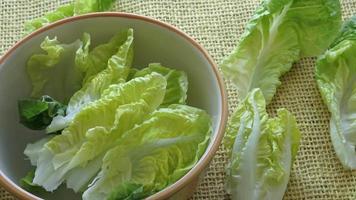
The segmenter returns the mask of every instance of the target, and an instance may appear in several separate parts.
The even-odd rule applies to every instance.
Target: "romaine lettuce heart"
[[[266,103],[263,95],[260,89],[254,89],[248,95],[238,106],[230,121],[224,142],[226,147],[230,150],[230,160],[227,167],[226,191],[232,195],[232,199],[265,200],[278,200],[283,198],[289,178],[291,167],[298,150],[300,138],[300,134],[294,117],[285,109],[278,109],[278,117],[274,118],[269,118],[266,111]]]
[[[336,153],[343,166],[348,169],[356,169],[356,55],[356,16],[345,23],[341,33],[328,51],[318,59],[316,67],[316,79],[321,95],[331,114],[330,125],[330,129],[331,139]]]

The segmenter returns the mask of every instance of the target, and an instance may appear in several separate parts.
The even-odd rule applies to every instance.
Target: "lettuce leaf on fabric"
[[[238,45],[225,59],[221,64],[222,72],[236,87],[239,94],[240,100],[244,99],[251,90],[255,88],[260,88],[264,95],[267,103],[269,103],[274,95],[277,87],[281,84],[278,78],[291,69],[292,63],[305,56],[315,56],[321,54],[330,44],[334,39],[339,30],[341,23],[341,15],[340,4],[338,0],[264,0],[247,26],[245,32],[242,36]]]
[[[99,12],[109,10],[112,6],[112,4],[117,0],[75,0],[74,5],[74,14],[77,15],[93,12]]]
[[[158,73],[162,75],[166,78],[167,82],[167,87],[165,97],[162,106],[167,106],[171,104],[185,104],[186,98],[187,100],[188,81],[187,76],[184,71],[181,71],[165,67],[158,63],[154,63],[147,65],[149,66],[137,72],[134,76],[135,77],[141,77],[151,73],[154,72]]]
[[[112,5],[116,0],[76,0],[72,3],[61,6],[54,11],[48,13],[43,16],[36,19],[34,19],[25,23],[25,30],[26,34],[28,34],[44,26],[59,20],[69,17],[88,13],[93,12],[98,12],[105,11],[110,9]]]
[[[37,184],[43,187],[48,191],[53,191],[63,182],[71,170],[77,178],[79,175],[85,180],[89,181],[100,168],[101,162],[100,153],[104,153],[106,147],[95,146],[98,145],[111,145],[105,142],[101,143],[101,135],[105,139],[105,135],[113,134],[113,129],[124,132],[125,128],[119,127],[122,126],[128,129],[135,125],[136,121],[140,122],[141,118],[135,116],[136,111],[131,111],[129,106],[123,106],[129,104],[140,104],[144,110],[147,107],[147,111],[152,111],[162,103],[164,97],[166,85],[166,81],[164,77],[156,73],[153,73],[143,77],[136,78],[126,83],[112,85],[107,89],[106,96],[83,108],[73,119],[69,126],[63,130],[61,135],[58,135],[43,145],[38,154],[26,154],[26,152],[34,152],[29,150],[33,146],[40,146],[40,144],[34,144],[30,145],[26,148],[25,153],[31,160],[37,166],[33,183]],[[73,185],[73,188],[80,189],[87,183],[81,180],[80,185]],[[125,115],[126,111],[134,116],[126,116],[120,119],[120,115]],[[80,167],[83,169],[74,173],[75,167]],[[94,144],[97,151],[93,151],[91,144]],[[118,138],[121,133],[114,133]],[[117,138],[109,136],[112,141]],[[144,118],[144,114],[140,117]]]
[[[42,96],[41,99],[23,99],[18,101],[18,107],[20,118],[20,123],[29,128],[33,130],[42,130],[46,128],[51,122],[54,117],[59,116],[64,116],[66,113],[66,109],[67,107],[59,102],[48,96]]]
[[[24,27],[26,35],[42,27],[51,23],[65,18],[70,17],[74,15],[74,5],[72,4],[68,4],[66,5],[61,6],[54,11],[46,14],[43,16],[33,20],[25,22],[25,27]]]
[[[166,108],[162,108],[154,112],[142,123],[124,134],[115,148],[111,149],[104,157],[103,165],[100,172],[83,195],[84,200],[118,199],[143,198],[147,196],[163,189],[176,181],[186,174],[198,161],[205,151],[211,134],[211,125],[210,118],[205,111],[192,107],[184,105],[171,105]]]
[[[226,189],[228,193],[232,195],[232,199],[260,199],[258,200],[269,199],[277,200],[283,198],[289,178],[291,167],[298,150],[300,138],[300,134],[294,116],[285,109],[279,109],[277,118],[269,118],[266,109],[266,103],[263,95],[261,89],[254,89],[248,95],[238,106],[230,121],[225,140],[225,145],[230,151],[230,161],[227,168],[227,176]]]
[[[340,35],[327,51],[318,59],[316,67],[316,79],[321,95],[331,114],[330,125],[330,132],[333,145],[336,153],[343,166],[348,169],[356,169],[356,55],[356,17],[354,17],[345,23]]]
[[[115,54],[108,60],[107,68],[103,70],[94,76],[88,81],[84,83],[83,87],[73,95],[69,101],[66,116],[60,115],[54,117],[52,123],[47,127],[46,131],[49,133],[64,129],[73,119],[76,114],[81,111],[82,108],[95,101],[101,98],[103,91],[113,84],[124,83],[129,73],[133,57],[133,30],[129,29],[118,33],[108,44],[99,46],[92,51],[91,54],[83,53],[79,52],[78,55],[87,54],[84,59],[78,59],[77,63],[81,63],[79,66],[85,66],[86,75],[93,74],[93,70],[89,69],[94,69],[98,70],[98,66],[105,61],[108,55],[111,55],[111,49],[115,49],[114,45],[118,44],[117,40],[125,39],[123,43]],[[79,62],[78,60],[86,60],[86,62]],[[87,52],[87,50],[83,50],[83,52]]]

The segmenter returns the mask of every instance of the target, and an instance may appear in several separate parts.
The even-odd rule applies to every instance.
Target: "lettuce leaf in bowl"
[[[356,169],[356,16],[355,16],[344,24],[344,26],[340,35],[327,51],[318,59],[316,67],[316,79],[321,95],[331,114],[330,125],[330,129],[331,139],[337,156],[344,167],[348,169]]]
[[[166,92],[162,106],[167,106],[171,104],[185,104],[187,97],[188,84],[188,80],[187,76],[185,72],[165,67],[158,63],[151,63],[145,68],[141,70],[136,72],[133,76],[134,77],[141,77],[151,73],[154,72],[158,73],[165,77],[167,81],[167,87]]]
[[[72,96],[69,101],[65,116],[61,115],[54,117],[51,123],[46,129],[47,133],[58,131],[64,129],[73,119],[76,114],[81,111],[82,108],[95,101],[101,98],[103,91],[113,84],[117,84],[126,82],[126,79],[129,73],[133,57],[133,30],[129,29],[118,33],[108,44],[98,46],[91,53],[78,53],[81,62],[77,61],[82,68],[86,67],[86,76],[91,78],[87,81],[84,80],[83,87]],[[106,60],[108,55],[111,55],[111,46],[119,44],[123,43],[115,54],[108,59],[106,70],[105,69],[93,76],[91,75],[100,70],[101,63]],[[124,42],[120,41],[125,38]],[[118,42],[115,40],[121,40]],[[87,50],[82,51],[87,52]]]
[[[37,185],[32,183],[34,176],[34,170],[29,171],[31,172],[26,173],[28,174],[23,178],[21,179],[20,183],[21,187],[28,191],[35,194],[44,194],[48,192],[43,189],[43,188]]]
[[[67,185],[68,188],[72,188],[76,192],[82,189],[88,183],[90,179],[83,177],[82,173],[83,165],[85,168],[93,162],[93,160],[99,159],[98,163],[102,164],[101,163],[104,155],[110,148],[114,147],[117,140],[119,140],[124,133],[143,121],[145,120],[149,113],[155,109],[157,105],[151,105],[142,100],[138,102],[123,105],[118,107],[116,111],[114,125],[110,128],[105,128],[98,126],[88,131],[86,137],[86,141],[82,145],[79,150],[71,160],[69,163],[67,168],[73,168],[77,167],[76,169],[70,172],[66,179]],[[98,166],[95,172],[99,171],[100,165],[96,165]]]
[[[29,98],[18,101],[18,107],[20,118],[20,123],[29,128],[33,130],[42,130],[46,128],[52,121],[54,117],[58,116],[62,116],[66,115],[66,106],[57,101],[50,97],[45,95],[38,99],[33,99]]]
[[[226,191],[232,195],[232,199],[262,199],[271,199],[275,200],[282,199],[286,190],[292,165],[298,150],[300,139],[300,134],[294,116],[285,109],[279,109],[277,118],[269,118],[266,109],[266,103],[263,95],[261,89],[254,89],[248,95],[238,106],[230,121],[224,142],[226,147],[230,150],[230,160],[227,167]]]
[[[145,111],[137,113],[143,113],[152,111],[162,103],[164,97],[166,85],[166,81],[164,77],[156,73],[152,73],[143,77],[133,79],[127,83],[112,85],[105,92],[107,96],[83,108],[73,119],[69,126],[63,130],[61,135],[57,135],[49,141],[45,143],[40,151],[39,155],[33,156],[35,154],[27,154],[25,149],[25,154],[30,158],[31,162],[37,166],[33,182],[43,187],[48,191],[53,191],[62,183],[72,169],[72,175],[77,177],[79,173],[84,180],[89,181],[100,168],[101,158],[100,160],[101,153],[105,153],[106,147],[95,146],[98,145],[106,145],[110,147],[110,143],[100,143],[101,140],[106,141],[107,137],[114,142],[125,130],[123,127],[129,128],[144,119],[144,114],[139,117],[134,117],[137,110],[132,110],[128,104],[136,104],[141,107]],[[88,182],[82,181],[77,184],[84,184],[71,186],[77,190],[83,187]],[[133,114],[124,120],[119,117],[127,112]],[[82,168],[75,173],[73,171],[75,167]],[[93,143],[97,151],[92,151]],[[120,133],[115,132],[116,129],[121,130]],[[110,134],[116,134],[112,138]],[[29,148],[37,145],[30,145]]]
[[[52,99],[43,102],[37,99],[19,101],[21,113],[29,123],[36,122],[40,129],[46,128],[47,133],[61,133],[47,135],[42,139],[26,146],[24,153],[36,169],[22,180],[24,188],[32,191],[42,189],[51,193],[63,184],[76,192],[83,192],[83,199],[142,199],[161,190],[177,181],[196,165],[206,149],[212,132],[211,118],[204,110],[186,105],[188,85],[187,75],[182,71],[165,67],[157,63],[149,64],[146,68],[138,70],[132,67],[134,34],[132,29],[125,29],[116,34],[109,42],[91,48],[91,36],[85,32],[83,37],[72,44],[62,44],[56,40],[45,39],[44,45],[46,52],[31,56],[27,67],[33,86],[33,97],[48,94],[59,98],[58,102]],[[82,3],[88,3],[96,1],[82,1]]]
[[[62,44],[55,38],[50,40],[47,36],[40,46],[47,53],[40,53],[32,55],[27,62],[27,72],[30,78],[32,85],[32,91],[31,96],[35,98],[44,95],[48,95],[62,103],[67,104],[70,98],[87,83],[99,72],[107,68],[108,64],[116,65],[115,60],[119,59],[123,56],[127,56],[126,61],[128,66],[130,66],[132,61],[132,44],[125,50],[118,52],[120,47],[126,42],[126,46],[131,42],[133,33],[131,28],[128,30],[124,30],[113,36],[107,43],[97,46],[91,51],[89,51],[90,43],[90,35],[86,33],[83,34],[82,40],[78,40],[70,44]],[[124,53],[128,51],[127,55]],[[111,62],[108,61],[112,58]]]
[[[166,108],[162,108],[152,113],[144,122],[125,133],[118,143],[116,147],[110,150],[105,156],[103,161],[103,165],[100,172],[83,195],[83,200],[119,199],[138,198],[142,199],[147,196],[161,190],[176,181],[189,171],[198,161],[205,151],[211,134],[211,126],[210,118],[206,112],[196,108],[184,105],[171,105]]]
[[[238,45],[226,59],[222,62],[221,66],[223,74],[235,85],[238,91],[240,100],[244,99],[251,90],[255,88],[260,88],[264,94],[267,104],[271,101],[280,83],[279,77],[291,69],[292,63],[305,56],[315,56],[321,54],[331,44],[339,30],[341,23],[341,12],[339,0],[264,0],[248,24],[245,32],[242,36]]]
[[[85,71],[85,75],[83,79],[83,86],[87,83],[97,74],[103,70],[107,68],[110,59],[116,54],[117,57],[121,57],[125,56],[126,62],[130,67],[133,57],[133,52],[132,48],[133,38],[133,29],[123,29],[116,34],[106,43],[97,46],[90,51],[89,48],[91,44],[90,36],[88,33],[86,38],[83,39],[85,45],[83,45],[81,49],[78,50],[76,54],[76,58],[75,62],[78,67],[84,71]],[[118,52],[120,49],[121,53]],[[120,46],[124,45],[124,47]],[[110,61],[112,62],[116,60]]]
[[[38,98],[43,95],[48,95],[57,100],[65,104],[75,92],[81,88],[82,77],[84,73],[80,68],[75,66],[75,59],[76,51],[83,45],[82,41],[78,40],[70,44],[62,44],[55,38],[51,39],[48,37],[41,43],[41,47],[46,53],[35,54],[30,57],[27,63],[27,72],[32,83],[32,90],[31,97]]]

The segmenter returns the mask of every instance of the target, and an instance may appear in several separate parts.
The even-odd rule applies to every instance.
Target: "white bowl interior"
[[[34,142],[45,135],[36,131],[32,131],[22,126],[19,122],[17,106],[17,100],[23,98],[29,97],[31,87],[29,79],[25,71],[26,61],[33,53],[40,52],[40,44],[46,36],[52,37],[57,36],[58,40],[65,43],[70,43],[77,39],[82,37],[83,31],[91,34],[93,46],[106,41],[119,30],[125,28],[133,28],[135,33],[135,48],[134,66],[141,68],[152,62],[158,62],[169,67],[183,70],[187,73],[189,82],[188,100],[188,104],[194,106],[204,109],[213,117],[213,130],[212,140],[216,137],[217,129],[220,125],[222,109],[221,95],[217,79],[211,65],[201,51],[200,51],[185,38],[181,35],[167,28],[160,25],[145,21],[141,19],[113,16],[101,16],[103,17],[87,18],[73,21],[55,26],[55,27],[36,35],[31,39],[26,41],[10,54],[6,60],[0,65],[0,170],[11,180],[16,183],[31,169],[30,163],[22,153],[27,143]],[[62,186],[62,189],[49,196],[43,196],[53,200],[68,199],[79,199],[79,196]]]

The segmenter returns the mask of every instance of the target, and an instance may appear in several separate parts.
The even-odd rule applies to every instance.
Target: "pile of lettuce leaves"
[[[337,36],[341,26],[341,10],[339,0],[263,0],[251,20],[247,23],[245,31],[236,47],[224,60],[221,65],[222,72],[231,82],[235,87],[240,101],[229,122],[224,143],[229,155],[230,159],[226,169],[227,174],[225,188],[227,192],[233,199],[254,200],[282,200],[286,190],[294,159],[296,158],[301,138],[296,119],[290,112],[283,108],[277,109],[277,116],[272,118],[267,113],[267,106],[272,100],[281,82],[280,77],[291,69],[293,63],[304,57],[317,56],[323,53]],[[335,66],[328,66],[329,75],[335,75]],[[330,59],[334,59],[334,64],[339,61],[334,58],[337,53],[330,52]],[[330,104],[336,104],[329,97],[330,91],[325,97]],[[329,106],[332,111],[340,104]],[[353,109],[355,104],[349,103],[349,109]],[[345,111],[345,117],[352,117],[355,113],[347,115]],[[336,121],[340,121],[340,116],[336,115]],[[345,88],[347,84],[337,84]],[[355,155],[354,146],[350,146],[352,150]],[[340,81],[346,76],[340,75]],[[352,139],[349,144],[355,144]],[[348,90],[350,96],[352,88]],[[342,149],[338,143],[337,148]]]
[[[195,165],[206,150],[212,129],[210,116],[203,110],[186,105],[188,85],[187,75],[182,71],[168,68],[156,63],[149,64],[145,69],[132,68],[134,35],[133,29],[121,30],[106,43],[92,48],[90,34],[84,33],[82,38],[68,44],[62,44],[55,38],[46,38],[40,46],[45,52],[32,55],[28,60],[27,69],[32,85],[31,98],[19,100],[20,123],[33,130],[45,130],[46,133],[42,139],[27,146],[24,152],[36,169],[30,173],[21,181],[26,189],[36,191],[55,191],[62,183],[76,192],[83,192],[82,199],[89,200],[118,199],[142,199],[159,191],[180,179]]]

